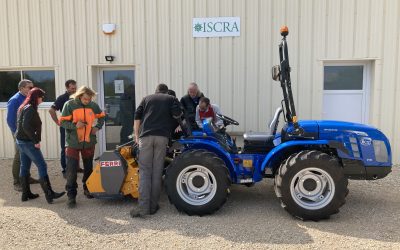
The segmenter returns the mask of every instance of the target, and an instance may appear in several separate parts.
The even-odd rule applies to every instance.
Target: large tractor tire
[[[322,152],[313,150],[304,150],[289,157],[282,163],[275,177],[275,193],[280,200],[282,207],[294,216],[303,220],[311,220],[316,221],[329,218],[330,216],[339,212],[339,208],[345,203],[345,198],[348,193],[348,179],[344,176],[342,167],[336,158]]]
[[[185,151],[173,161],[166,171],[165,182],[167,193],[170,201],[177,209],[190,215],[204,215],[211,214],[220,209],[227,199],[229,192],[229,187],[230,181],[228,171],[224,162],[216,154],[203,150]]]

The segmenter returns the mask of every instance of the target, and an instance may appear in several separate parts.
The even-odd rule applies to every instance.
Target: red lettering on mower
[[[121,161],[119,160],[115,160],[117,161],[100,161],[100,166],[103,167],[116,167],[121,166]]]

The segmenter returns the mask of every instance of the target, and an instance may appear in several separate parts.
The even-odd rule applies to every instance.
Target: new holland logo
[[[362,137],[360,141],[362,145],[366,146],[370,146],[372,142],[372,139],[368,137]]]

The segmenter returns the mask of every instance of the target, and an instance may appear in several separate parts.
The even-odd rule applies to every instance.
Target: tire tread
[[[165,185],[166,190],[170,203],[176,207],[178,211],[183,212],[191,216],[194,215],[200,215],[198,216],[208,215],[212,214],[220,209],[224,205],[228,198],[230,181],[229,172],[223,160],[215,154],[205,150],[197,149],[184,152],[175,159],[168,168],[166,172],[165,179],[166,180]],[[195,211],[191,208],[194,206],[184,203],[174,189],[176,182],[169,179],[173,174],[175,170],[181,169],[187,166],[187,162],[190,162],[198,159],[211,165],[218,171],[224,171],[225,178],[222,181],[225,183],[218,183],[218,187],[220,184],[225,189],[224,191],[223,197],[214,204],[208,205],[202,205],[207,207],[205,209],[198,209]],[[215,203],[214,201],[210,201],[210,203]]]
[[[275,177],[275,183],[274,187],[276,195],[281,200],[281,206],[292,215],[302,220],[311,220],[316,221],[328,218],[332,215],[338,213],[341,206],[345,204],[345,198],[349,192],[348,187],[348,179],[344,176],[340,165],[338,159],[320,151],[314,150],[304,150],[290,155],[287,159],[283,161]],[[329,165],[328,168],[337,167],[337,174],[338,184],[335,186],[344,188],[341,193],[337,188],[334,197],[329,206],[332,204],[332,207],[325,207],[319,210],[316,210],[311,213],[307,212],[307,210],[297,205],[293,206],[286,203],[289,195],[292,200],[290,192],[286,194],[281,190],[286,181],[285,176],[288,173],[298,164],[304,164],[307,162],[318,162],[321,161],[326,161],[325,165]]]

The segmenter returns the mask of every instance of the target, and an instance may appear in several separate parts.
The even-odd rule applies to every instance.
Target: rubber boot
[[[28,176],[26,177],[20,177],[20,183],[22,188],[22,192],[21,201],[24,202],[29,200],[30,199],[35,199],[39,197],[39,195],[37,194],[33,194],[30,189],[29,177]]]
[[[53,199],[57,199],[64,195],[65,193],[66,192],[57,193],[53,191],[48,176],[44,176],[46,177],[39,179],[40,183],[41,186],[45,194],[46,199],[49,204],[53,203]]]
[[[93,196],[89,191],[86,184],[87,179],[89,178],[92,173],[93,165],[93,158],[85,159],[85,158],[81,161],[83,161],[84,169],[84,174],[82,179],[83,183],[84,195],[89,199],[95,198]]]
[[[18,192],[22,192],[22,188],[20,183],[17,183],[12,186],[14,186],[14,190]]]
[[[67,204],[68,208],[72,209],[76,207],[76,198],[74,197],[68,197],[68,199]]]
[[[84,195],[85,195],[87,199],[93,199],[94,197],[87,188],[84,187]]]
[[[29,179],[29,184],[39,184],[40,183],[39,180],[35,179],[30,176],[29,175],[28,181]]]

